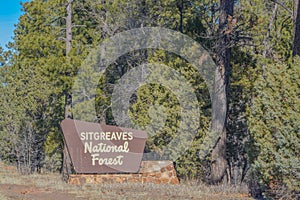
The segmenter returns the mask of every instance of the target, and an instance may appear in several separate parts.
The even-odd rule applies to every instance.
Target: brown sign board
[[[61,126],[67,147],[74,169],[76,173],[136,173],[139,169],[142,158],[146,140],[147,138],[147,133],[143,131],[133,129],[87,122],[69,119],[62,120]]]

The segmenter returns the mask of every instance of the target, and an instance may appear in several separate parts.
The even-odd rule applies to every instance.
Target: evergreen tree
[[[253,144],[249,151],[249,155],[253,162],[252,169],[256,179],[257,179],[262,190],[267,197],[278,198],[296,198],[296,195],[299,194],[299,178],[300,174],[299,163],[299,151],[300,147],[299,128],[299,108],[299,77],[300,73],[299,68],[299,58],[296,63],[290,66],[283,63],[268,65],[264,73],[255,83],[255,94],[253,103],[249,111],[249,127]]]

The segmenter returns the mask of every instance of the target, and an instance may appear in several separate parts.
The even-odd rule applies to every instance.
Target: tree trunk
[[[212,114],[212,131],[218,132],[220,136],[212,152],[211,157],[211,167],[210,171],[209,182],[213,184],[217,183],[223,180],[228,164],[226,158],[226,120],[219,119],[220,117],[219,113],[222,112],[227,116],[228,102],[227,97],[228,99],[229,76],[230,70],[230,38],[229,36],[232,30],[229,29],[231,21],[230,21],[233,17],[234,0],[220,0],[220,10],[218,38],[216,50],[217,58],[216,62],[217,66],[215,73],[214,87],[213,104],[214,110]]]
[[[294,15],[294,32],[293,49],[293,56],[298,55],[300,56],[300,5],[299,0],[294,0],[294,12],[293,17]]]
[[[271,49],[270,48],[270,37],[272,29],[277,17],[278,4],[275,3],[272,14],[272,17],[270,19],[267,32],[266,36],[263,42],[264,48],[263,53],[262,55],[265,60],[268,56],[270,56]],[[264,70],[264,67],[263,68]]]
[[[66,55],[66,59],[69,64],[69,61],[70,63],[69,54],[71,50],[72,34],[72,1],[74,0],[68,0],[66,10]],[[62,172],[63,178],[66,182],[68,179],[69,175],[71,171],[71,162],[67,146],[66,147],[66,143],[64,140],[63,160]],[[73,119],[71,108],[72,110],[72,95],[69,88],[65,88],[65,119],[70,118],[68,119]],[[70,75],[69,71],[68,73],[67,71],[66,76],[70,76]]]
[[[183,14],[184,0],[179,1],[181,2],[177,2],[177,6],[179,10],[180,16],[179,30],[182,34],[183,32]]]
[[[69,61],[69,54],[71,50],[72,34],[72,1],[74,0],[68,0],[68,2],[66,10],[67,15],[66,18],[66,57],[68,63]],[[72,95],[69,88],[66,89],[65,102],[65,118],[72,118],[72,114],[71,110],[72,106]],[[65,75],[70,76],[70,72]]]

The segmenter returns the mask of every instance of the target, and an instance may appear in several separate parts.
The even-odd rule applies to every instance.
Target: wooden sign
[[[69,154],[76,173],[131,173],[136,173],[139,169],[147,137],[147,133],[143,131],[132,129],[106,125],[101,125],[97,123],[93,123],[76,120],[66,119],[62,121],[61,126]]]

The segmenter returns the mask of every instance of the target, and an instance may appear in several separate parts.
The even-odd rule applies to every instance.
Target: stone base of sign
[[[132,173],[124,174],[70,174],[69,179],[69,184],[75,185],[90,184],[116,183],[144,183],[167,184],[179,184],[176,172],[172,161],[142,161],[140,169],[138,173],[130,174]]]

